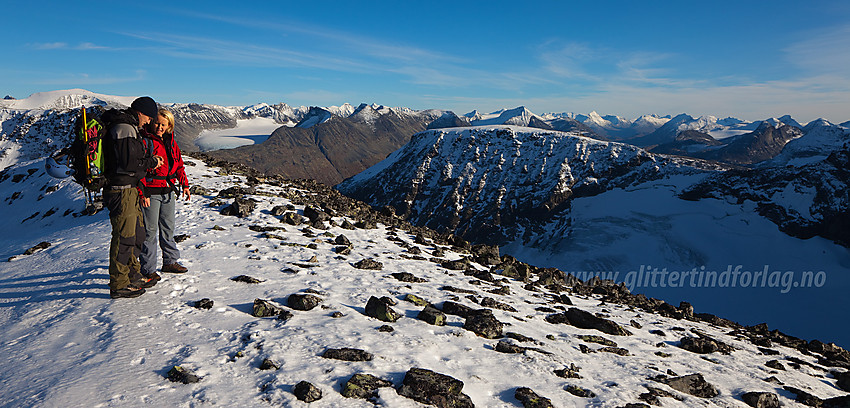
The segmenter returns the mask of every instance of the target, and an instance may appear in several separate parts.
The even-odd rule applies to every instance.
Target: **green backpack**
[[[105,165],[103,150],[103,138],[107,129],[100,119],[103,109],[99,107],[92,108],[90,113],[83,107],[75,125],[74,138],[70,148],[70,164],[74,171],[74,180],[88,190],[93,191],[100,191],[107,182],[104,175]]]

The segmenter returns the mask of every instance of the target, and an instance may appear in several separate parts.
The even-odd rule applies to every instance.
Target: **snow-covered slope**
[[[746,392],[765,392],[788,406],[799,406],[794,397],[811,394],[823,399],[847,397],[837,386],[846,370],[833,365],[850,363],[847,353],[833,346],[790,338],[762,327],[744,328],[699,312],[630,296],[617,286],[584,286],[550,271],[535,270],[524,279],[508,272],[530,268],[520,263],[493,265],[477,255],[464,262],[465,272],[448,261],[472,256],[469,250],[386,216],[379,216],[317,184],[249,178],[187,158],[187,172],[197,194],[176,207],[183,263],[190,268],[185,275],[168,275],[139,299],[108,299],[107,255],[110,226],[105,213],[76,217],[83,204],[76,185],[46,177],[39,161],[17,162],[0,176],[2,259],[0,268],[0,350],[4,357],[0,394],[3,406],[152,406],[421,407],[420,403],[396,393],[409,369],[423,368],[463,381],[462,391],[477,407],[518,407],[518,387],[528,387],[557,407],[584,406],[614,407],[648,401],[678,407],[741,406]],[[417,318],[423,308],[406,300],[413,294],[448,312],[453,302],[475,309],[488,308],[503,327],[504,337],[486,338],[469,331],[463,317],[448,313],[445,326],[433,325]],[[353,374],[372,374],[392,386],[377,389],[371,401],[340,394]],[[257,205],[244,219],[218,213],[234,200],[224,193],[239,186]],[[365,315],[369,298],[389,297],[402,317],[392,324]],[[321,224],[282,224],[278,209],[299,215],[318,214],[306,208],[322,208],[330,218]],[[252,316],[255,299],[269,300],[292,316],[287,320]],[[360,349],[374,356],[366,361],[344,361],[322,357],[329,349]],[[296,399],[293,386],[305,380],[319,389],[323,398],[309,405]],[[167,373],[175,364],[195,372],[201,381],[188,384],[168,381]],[[322,301],[310,311],[287,307],[294,294],[312,294]],[[681,385],[699,377],[707,383],[700,398]],[[382,263],[383,270],[359,269],[354,265],[367,258]],[[192,307],[205,297],[215,302],[209,310]],[[233,281],[242,274],[260,280],[255,284]],[[589,320],[606,332],[590,329],[575,316]],[[267,359],[279,368],[261,369]]]

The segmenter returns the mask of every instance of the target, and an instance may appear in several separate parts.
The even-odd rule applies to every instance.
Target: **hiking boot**
[[[145,289],[137,286],[130,285],[122,289],[110,290],[110,296],[112,299],[121,298],[133,298],[138,297],[145,293]]]
[[[131,286],[139,287],[143,289],[147,289],[152,287],[156,285],[161,278],[158,274],[154,273],[153,275],[149,276],[143,276],[140,281],[132,283],[131,282]]]
[[[175,262],[176,263],[166,264],[161,267],[161,272],[166,273],[184,273],[188,271],[188,269],[180,264]]]

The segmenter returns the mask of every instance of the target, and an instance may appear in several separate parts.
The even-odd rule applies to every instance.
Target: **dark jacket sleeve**
[[[156,166],[156,161],[147,153],[144,143],[137,136],[137,132],[132,125],[126,124],[118,124],[110,129],[111,137],[113,138],[114,146],[117,162],[117,173],[129,175],[143,175],[147,169]]]
[[[138,136],[137,129],[132,124],[120,123],[110,127],[108,132],[111,154],[106,156],[112,164],[107,167],[111,169],[107,175],[108,182],[113,185],[129,185],[138,186],[145,175],[147,167],[154,167],[156,162],[148,152],[144,144]]]

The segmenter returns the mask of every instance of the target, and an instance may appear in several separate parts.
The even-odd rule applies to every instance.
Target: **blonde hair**
[[[161,107],[158,111],[158,115],[167,119],[169,125],[167,131],[167,133],[173,133],[175,124],[175,120],[173,115],[169,110],[162,108]]]

